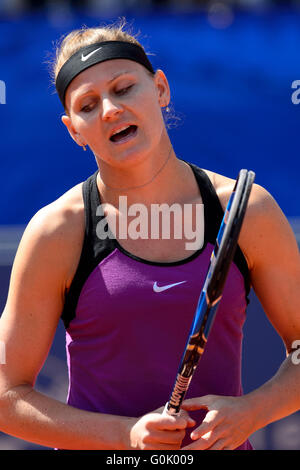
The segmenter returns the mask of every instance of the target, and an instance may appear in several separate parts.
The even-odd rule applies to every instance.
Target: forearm
[[[39,393],[27,385],[21,385],[9,391],[0,399],[0,430],[14,436],[43,446],[64,449],[130,449],[129,438],[130,425],[134,422],[133,418],[122,417],[86,411],[75,408]]]
[[[300,364],[293,363],[291,353],[284,361],[275,375],[266,383],[257,389],[245,396],[249,401],[253,410],[257,425],[257,429],[264,427],[270,423],[281,419],[299,410],[300,408]]]

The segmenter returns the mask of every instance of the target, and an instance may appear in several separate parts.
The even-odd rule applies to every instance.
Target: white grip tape
[[[180,411],[176,413],[173,409],[169,410],[168,409],[168,401],[165,406],[162,414],[165,415],[176,416],[180,416],[181,412]]]

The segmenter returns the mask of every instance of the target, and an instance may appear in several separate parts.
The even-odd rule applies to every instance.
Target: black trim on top
[[[97,223],[96,210],[100,203],[96,180],[98,171],[92,175],[83,183],[82,188],[85,216],[85,232],[82,250],[78,266],[69,290],[66,294],[64,308],[61,316],[66,329],[74,317],[79,297],[83,286],[86,280],[102,259],[108,256],[115,248],[112,240],[108,238],[102,241],[96,236],[96,227]]]
[[[216,191],[207,174],[201,169],[195,165],[187,162],[191,167],[199,184],[199,179],[197,179],[197,173],[202,179],[202,190],[204,187],[203,195],[207,196],[206,203],[203,199],[205,218],[205,238],[206,242],[209,242],[214,245],[224,215],[224,211],[217,195]],[[242,251],[238,244],[237,247],[234,258],[234,262],[243,276],[245,289],[246,299],[247,304],[249,304],[249,296],[251,285],[248,264]],[[215,212],[213,217],[211,217],[211,205],[213,204]]]
[[[101,204],[101,198],[98,190],[97,181],[98,170],[84,182],[82,187],[85,215],[85,235],[81,255],[77,269],[69,290],[66,295],[64,308],[61,316],[66,329],[74,317],[79,297],[84,284],[91,273],[103,259],[107,257],[111,252],[117,248],[126,255],[137,261],[153,265],[169,267],[184,264],[191,261],[204,251],[208,242],[214,245],[224,212],[215,190],[209,178],[205,172],[193,163],[186,162],[191,167],[197,182],[204,206],[204,218],[205,222],[204,237],[204,245],[190,256],[179,261],[171,262],[153,262],[139,257],[130,253],[122,247],[114,237],[108,238],[101,240],[97,237],[96,230],[97,225],[104,216],[96,216],[97,207]],[[248,297],[250,290],[250,279],[248,267],[246,260],[239,246],[238,246],[235,254],[234,261],[243,276],[244,280],[247,304],[249,302]]]

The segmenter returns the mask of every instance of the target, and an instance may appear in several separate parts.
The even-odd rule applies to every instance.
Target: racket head
[[[206,295],[210,305],[213,305],[220,300],[231,262],[232,262],[238,244],[238,240],[244,219],[252,187],[255,177],[255,172],[242,169],[240,171],[230,198],[227,205],[212,254],[210,264],[207,275],[206,286]]]

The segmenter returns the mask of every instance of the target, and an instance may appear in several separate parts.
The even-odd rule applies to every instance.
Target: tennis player
[[[252,449],[248,438],[255,431],[298,410],[300,406],[300,369],[292,360],[293,342],[300,339],[300,268],[298,248],[289,224],[271,195],[262,186],[254,185],[236,254],[206,349],[194,376],[180,416],[163,415],[162,411],[171,391],[176,371],[184,348],[219,226],[234,183],[232,179],[201,168],[177,157],[170,141],[163,115],[170,102],[170,88],[163,70],[154,70],[142,47],[121,23],[120,27],[87,28],[71,32],[62,42],[57,52],[55,67],[56,88],[65,111],[62,120],[71,136],[78,145],[91,150],[97,162],[97,172],[36,214],[26,228],[14,262],[7,301],[0,323],[0,339],[6,346],[6,363],[0,366],[0,431],[44,446],[69,449]],[[123,214],[119,207],[119,196],[126,196],[127,206],[132,208],[135,203],[150,210],[153,204],[204,206],[201,243],[192,251],[186,248],[187,236],[176,237],[173,230],[169,239],[129,237],[99,237],[102,220],[111,214],[119,223]],[[242,331],[250,286],[254,288],[270,321],[286,345],[287,357],[274,377],[251,393],[243,394],[241,380]],[[34,390],[36,378],[47,356],[60,318],[64,321],[69,372],[69,390],[66,404]],[[128,220],[133,221],[133,213],[128,213]],[[105,204],[106,212],[98,210]],[[113,233],[107,224],[107,234]]]

